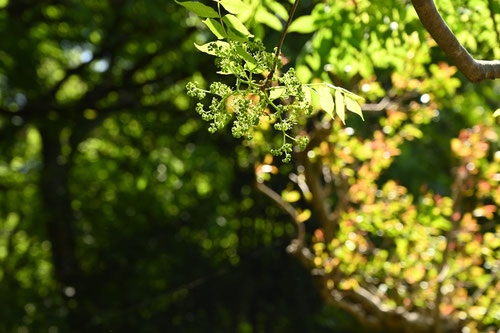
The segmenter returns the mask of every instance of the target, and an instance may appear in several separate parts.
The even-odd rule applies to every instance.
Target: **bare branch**
[[[368,315],[362,308],[359,304],[355,304],[350,302],[345,299],[341,292],[332,289],[331,293],[330,298],[333,304],[337,306],[350,314],[356,318],[359,323],[366,327],[380,328],[380,323],[376,318],[371,315]]]
[[[332,215],[332,210],[324,187],[321,182],[321,171],[319,168],[318,163],[311,161],[307,155],[309,151],[310,151],[320,144],[331,132],[331,123],[324,123],[318,126],[311,137],[310,141],[305,150],[298,155],[298,160],[304,167],[304,172],[307,186],[312,194],[311,204],[318,215],[322,228],[323,226],[325,237],[325,242],[330,242],[333,237],[333,234],[336,227],[335,221]]]
[[[388,329],[399,332],[430,332],[434,322],[433,318],[414,312],[409,312],[405,309],[401,307],[391,308],[383,304],[381,300],[375,295],[363,287],[359,287],[355,289],[345,290],[334,289],[326,291],[327,300],[333,305],[341,308],[357,318],[362,325],[369,328],[382,329]],[[446,329],[454,327],[455,323],[450,321],[446,326]]]
[[[456,38],[439,13],[433,1],[434,0],[412,0],[413,5],[422,23],[440,47],[447,55],[464,75],[472,82],[479,82],[485,79],[493,79],[500,78],[500,60],[487,61],[474,59]]]
[[[493,22],[493,25],[496,33],[498,46],[500,46],[500,34],[499,29],[495,16],[494,5],[492,0],[488,0],[488,8],[490,12],[490,16]]]
[[[270,85],[277,66],[277,60],[280,56],[283,43],[289,27],[291,23],[296,9],[298,4],[299,0],[295,0],[295,1],[289,14],[289,17],[286,24],[284,28],[278,45],[276,49],[275,58],[272,70],[271,71],[267,77],[265,82],[262,87],[262,90],[264,90]]]
[[[256,182],[256,188],[275,202],[284,210],[291,216],[297,227],[297,236],[296,240],[299,247],[303,247],[305,236],[305,229],[304,224],[298,221],[297,218],[298,214],[294,207],[287,202],[283,200],[281,196],[273,190],[263,183]]]
[[[390,99],[386,95],[380,102],[376,103],[371,103],[362,105],[362,111],[367,112],[379,112],[384,110],[393,104]]]

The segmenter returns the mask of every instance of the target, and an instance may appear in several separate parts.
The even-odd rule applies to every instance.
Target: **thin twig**
[[[257,189],[270,198],[275,202],[284,210],[291,216],[297,227],[297,240],[300,246],[304,245],[305,232],[305,228],[303,223],[298,221],[297,218],[298,214],[295,208],[287,202],[283,200],[281,196],[273,190],[266,185],[262,183],[256,182]]]
[[[282,46],[289,27],[291,23],[296,9],[298,4],[299,0],[295,0],[295,1],[289,14],[289,17],[281,36],[275,55],[275,59],[274,62],[273,67],[261,89],[262,89],[263,92],[271,83],[277,66],[277,59],[280,57],[281,51]]]

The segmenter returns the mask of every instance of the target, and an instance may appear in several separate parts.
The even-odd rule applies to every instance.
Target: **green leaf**
[[[310,88],[304,85],[303,84],[302,89],[304,93],[304,101],[305,105],[310,105],[312,101],[311,90]]]
[[[248,38],[237,31],[234,30],[228,27],[226,31],[227,31],[227,35],[230,40],[242,42],[243,43],[248,41]]]
[[[329,87],[333,89],[340,90],[347,96],[349,96],[355,100],[360,102],[364,102],[365,100],[364,98],[349,91],[344,88],[335,86],[329,83],[326,82],[322,84],[324,84]]]
[[[273,88],[270,90],[269,97],[270,100],[274,100],[281,97],[285,91],[285,88],[283,87],[275,87],[277,88]]]
[[[432,226],[437,228],[441,230],[447,231],[451,229],[452,225],[450,221],[447,219],[442,217],[438,217],[432,220]]]
[[[330,91],[330,88],[324,85],[323,85],[319,87],[320,103],[321,108],[326,112],[333,118],[334,117],[333,113],[334,107],[334,103],[332,95]]]
[[[246,65],[249,71],[255,71],[258,67],[258,63],[252,55],[247,52],[244,48],[239,45],[236,45],[235,48],[236,52],[240,57],[246,61]]]
[[[344,98],[342,94],[339,90],[336,90],[335,93],[336,115],[337,114],[343,123],[345,124],[345,111]]]
[[[317,27],[315,23],[315,19],[313,16],[309,15],[305,15],[298,18],[293,21],[290,26],[288,30],[288,32],[293,32],[302,33],[304,34],[311,33],[317,30]]]
[[[500,115],[500,107],[498,110],[497,108],[493,115],[493,117],[499,117]]]
[[[191,1],[181,2],[174,0],[180,5],[191,11],[201,17],[210,18],[214,18],[219,17],[219,15],[214,9],[203,4],[199,2],[193,2]]]
[[[229,47],[229,45],[227,42],[221,41],[214,41],[216,42],[211,42],[201,45],[194,43],[195,47],[202,52],[212,55],[215,55],[215,52],[208,49],[211,44],[214,44],[224,49]]]
[[[227,38],[227,35],[222,25],[216,20],[209,18],[207,18],[207,19],[203,21],[215,36],[219,39]]]
[[[233,15],[229,14],[228,14],[223,17],[223,21],[228,27],[244,36],[245,37],[253,37],[253,35],[249,32],[245,26],[238,18]]]
[[[259,7],[256,13],[256,14],[255,18],[257,22],[264,24],[275,30],[280,31],[281,31],[283,27],[281,21],[274,15],[270,13],[262,7]]]
[[[346,95],[345,98],[346,106],[348,110],[352,112],[357,114],[364,120],[363,114],[362,113],[361,108],[357,101],[356,101],[349,96]]]
[[[241,1],[239,0],[220,0],[219,3],[229,12],[233,14],[237,14],[250,10],[250,7]]]
[[[289,16],[289,14],[285,7],[280,3],[276,1],[269,1],[271,2],[267,2],[266,4],[272,12],[276,13],[279,17],[284,20],[288,20]]]

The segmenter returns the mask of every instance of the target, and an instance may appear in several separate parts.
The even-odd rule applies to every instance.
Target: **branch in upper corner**
[[[479,82],[485,79],[493,79],[500,78],[500,60],[487,61],[474,59],[456,38],[439,13],[433,1],[434,0],[412,0],[413,5],[422,23],[434,39],[439,46],[447,55],[464,75],[472,82]]]

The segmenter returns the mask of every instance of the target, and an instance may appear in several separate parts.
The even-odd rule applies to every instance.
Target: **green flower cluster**
[[[202,45],[194,44],[200,51],[216,57],[215,63],[219,69],[218,74],[234,76],[236,80],[234,89],[220,82],[211,83],[209,91],[199,88],[196,83],[188,83],[187,90],[189,96],[203,100],[208,93],[214,96],[207,110],[203,103],[198,103],[196,109],[205,121],[210,122],[209,132],[213,133],[222,128],[232,119],[232,133],[234,137],[252,139],[253,133],[262,120],[267,118],[275,130],[281,132],[282,142],[280,148],[270,150],[274,155],[284,155],[284,162],[290,161],[294,143],[301,149],[305,149],[309,139],[305,137],[294,137],[293,130],[302,118],[312,115],[311,93],[319,95],[321,108],[333,118],[333,110],[345,122],[345,107],[363,118],[359,102],[364,99],[342,88],[326,83],[303,84],[297,77],[294,68],[290,68],[286,73],[281,74],[283,63],[281,56],[281,49],[290,21],[288,21],[278,45],[272,53],[268,52],[261,41],[251,39],[253,36],[236,15],[251,9],[239,0],[217,1],[217,10],[211,7],[198,2],[186,1],[178,3],[202,18],[206,18],[203,22],[218,40]],[[296,2],[289,15],[293,17],[297,2]],[[335,103],[333,99],[332,88],[335,92]]]
[[[189,82],[186,87],[189,96],[202,100],[209,94],[214,96],[208,108],[202,103],[198,103],[196,109],[205,121],[210,122],[209,132],[213,133],[222,128],[233,118],[231,131],[233,136],[237,138],[244,137],[249,140],[253,138],[252,133],[264,116],[274,125],[274,129],[282,133],[282,144],[280,148],[270,150],[275,155],[284,155],[283,162],[290,162],[293,145],[288,140],[295,142],[303,150],[309,141],[307,137],[294,137],[290,134],[301,117],[311,115],[312,111],[310,100],[306,93],[308,89],[299,81],[293,67],[280,77],[279,72],[283,65],[280,58],[276,58],[275,54],[266,52],[261,41],[248,41],[244,43],[231,40],[227,42],[219,41],[197,47],[202,51],[214,55],[221,74],[231,74],[235,76],[236,82],[234,89],[220,82],[211,83],[209,90],[201,89],[196,82]],[[274,68],[277,74],[268,82],[269,78],[259,80],[254,77],[266,77]]]

